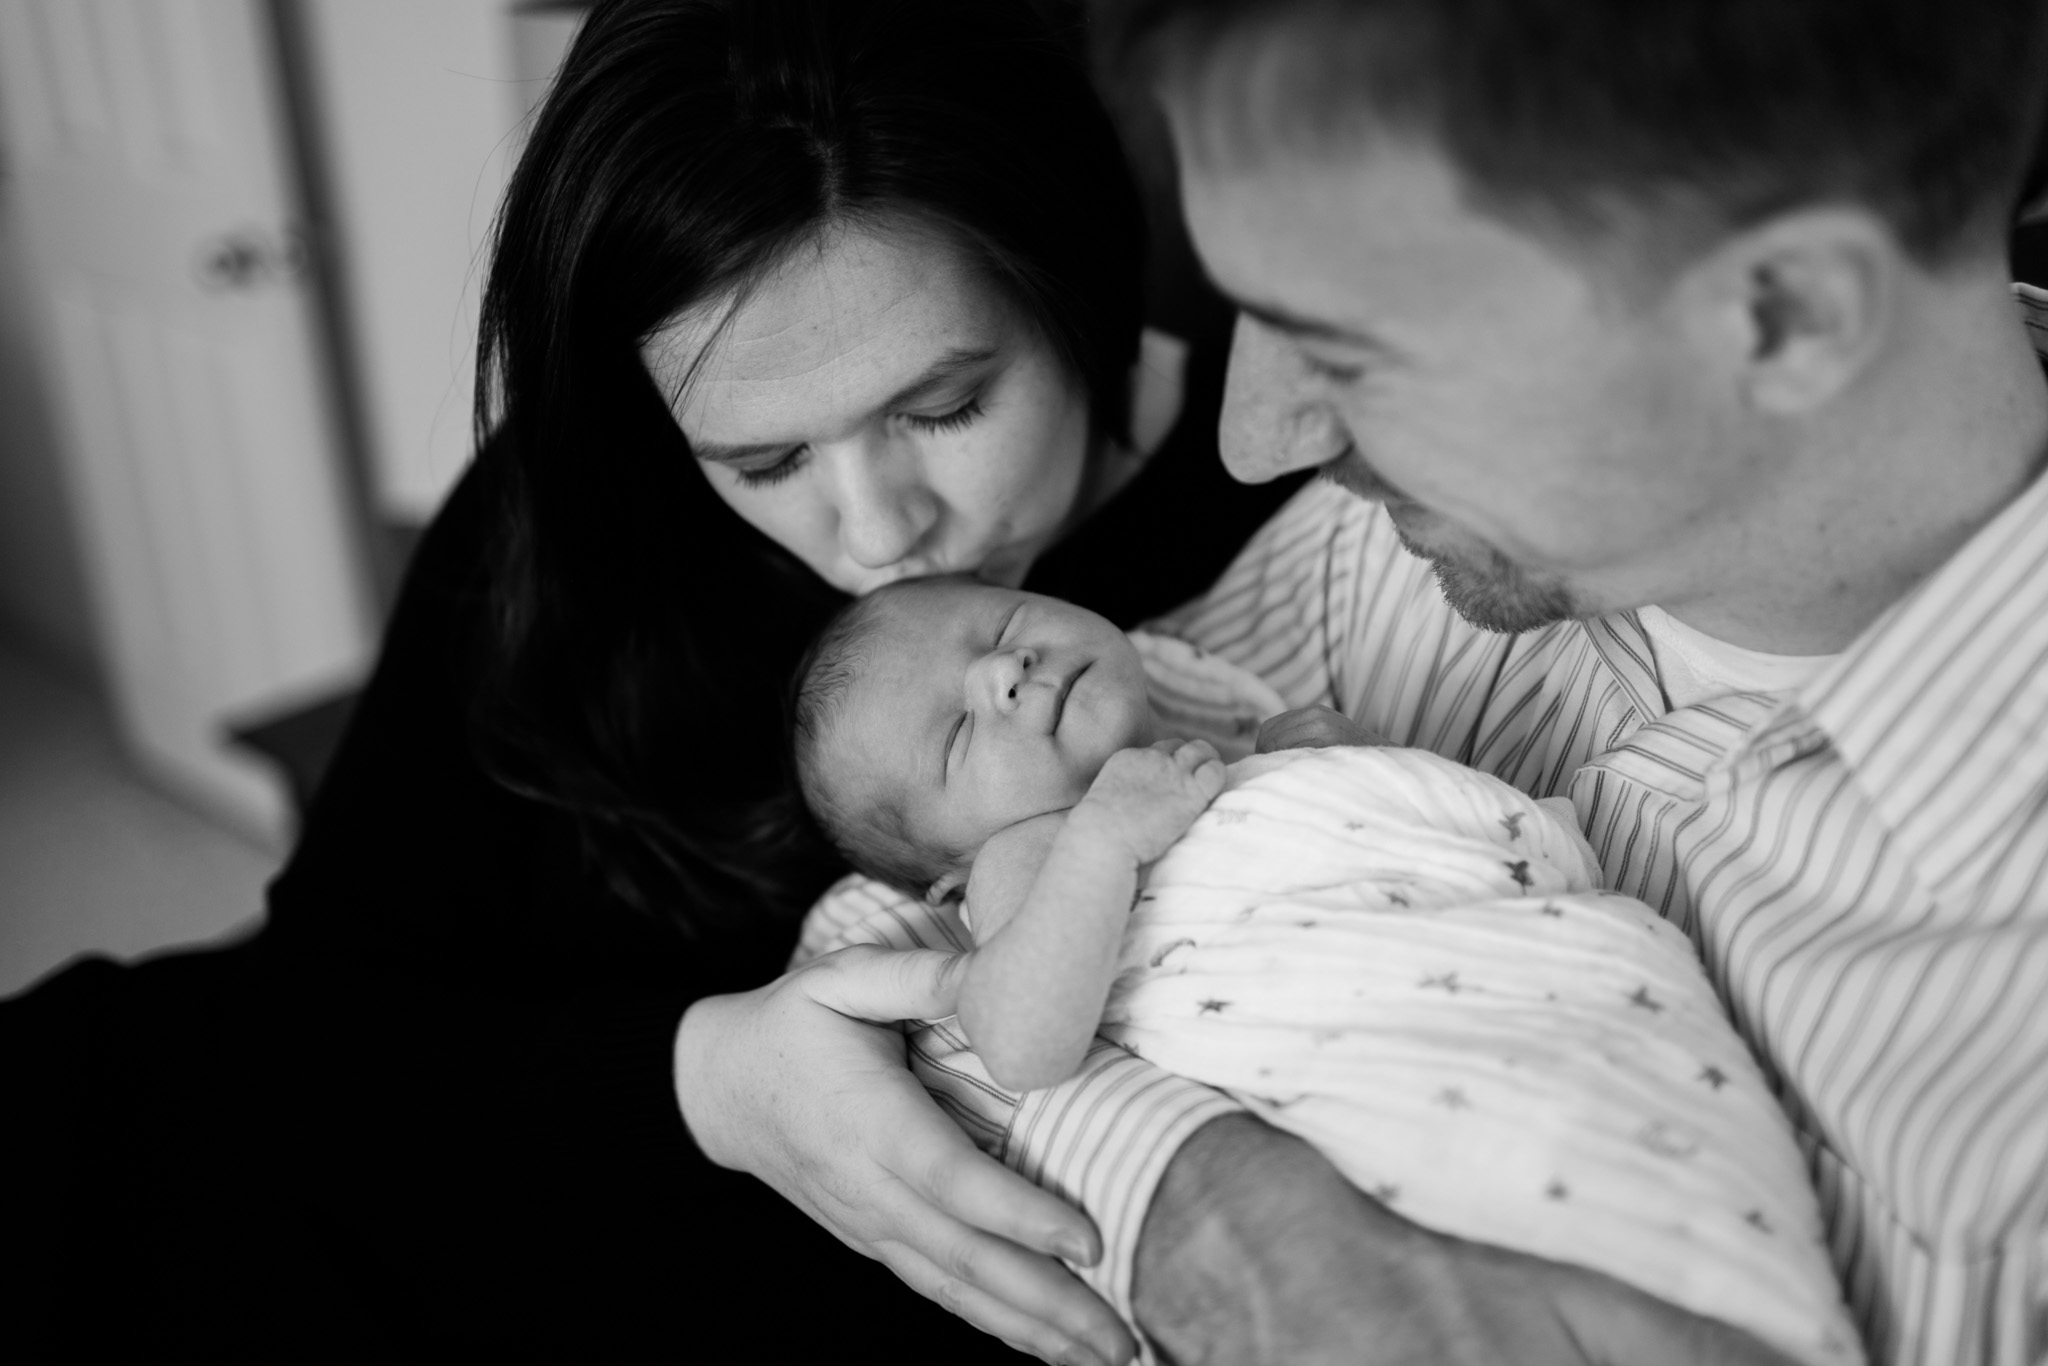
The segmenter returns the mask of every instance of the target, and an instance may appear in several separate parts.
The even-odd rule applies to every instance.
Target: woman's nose
[[[1026,646],[989,652],[976,662],[972,689],[979,704],[1001,714],[1013,712],[1021,705],[1025,688],[1040,661],[1035,651]]]
[[[1351,443],[1340,418],[1320,395],[1311,392],[1300,361],[1283,340],[1257,321],[1239,316],[1233,338],[1218,438],[1224,462],[1232,475],[1243,483],[1265,482],[1293,470],[1318,467],[1340,456]]]
[[[912,453],[883,442],[861,443],[830,453],[841,548],[848,558],[864,569],[885,569],[916,553],[939,520],[940,506]]]

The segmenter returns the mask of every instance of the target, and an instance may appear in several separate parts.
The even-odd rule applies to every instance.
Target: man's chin
[[[1433,548],[1418,539],[1414,523],[1418,516],[1426,520],[1428,514],[1412,506],[1407,518],[1391,507],[1390,514],[1403,547],[1430,564],[1445,601],[1469,624],[1494,633],[1517,634],[1585,615],[1562,582],[1534,578],[1490,546],[1476,555]]]
[[[1430,544],[1432,533],[1441,537],[1449,528],[1426,507],[1407,498],[1382,479],[1355,448],[1321,467],[1321,476],[1355,496],[1382,504],[1405,549],[1431,564],[1446,601],[1470,624],[1489,631],[1516,634],[1582,615],[1564,584],[1533,578],[1489,545],[1476,552],[1447,550]]]

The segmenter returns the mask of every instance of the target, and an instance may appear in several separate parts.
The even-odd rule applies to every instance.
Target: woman
[[[30,1308],[70,1347],[203,1342],[216,1355],[397,1352],[599,1357],[640,1347],[774,1361],[866,1344],[913,1357],[1002,1352],[854,1256],[758,1183],[716,1166],[740,1135],[834,1170],[785,1190],[831,1230],[930,1295],[970,1256],[1001,1291],[968,1290],[951,1305],[973,1323],[1052,1356],[1085,1336],[1113,1354],[1120,1329],[1043,1254],[1090,1235],[1080,1216],[973,1153],[908,1079],[895,1031],[851,1023],[929,1012],[936,993],[888,958],[851,956],[774,986],[801,911],[840,870],[802,820],[781,765],[781,697],[800,650],[842,596],[906,574],[968,570],[1080,599],[1127,624],[1198,592],[1285,491],[1229,487],[1212,449],[1220,357],[1197,357],[1179,425],[1131,421],[1143,228],[1112,131],[1063,33],[1022,0],[612,0],[593,10],[534,129],[505,200],[484,308],[478,459],[421,545],[371,682],[253,943],[132,968],[74,967],[7,1011],[48,1126],[28,1159],[60,1173],[34,1227],[49,1250]],[[916,1187],[940,1168],[961,1175],[944,1199]]]

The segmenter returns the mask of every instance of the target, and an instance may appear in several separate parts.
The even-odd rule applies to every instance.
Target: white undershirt
[[[1659,679],[1673,710],[1735,693],[1750,692],[1780,693],[1804,684],[1835,659],[1834,655],[1793,656],[1770,654],[1736,646],[1704,634],[1672,618],[1659,607],[1643,607],[1637,613],[1650,638]]]

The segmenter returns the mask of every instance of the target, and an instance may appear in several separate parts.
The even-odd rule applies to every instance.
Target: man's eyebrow
[[[1226,299],[1239,311],[1265,326],[1300,339],[1327,342],[1376,352],[1386,356],[1398,355],[1396,348],[1372,333],[1323,320],[1304,317],[1279,306],[1225,295]]]
[[[943,354],[919,376],[884,399],[874,411],[887,412],[916,404],[961,375],[998,357],[1002,353],[999,346],[952,348]],[[791,442],[732,445],[692,440],[690,444],[692,455],[701,460],[722,463],[756,460],[783,455],[801,443]]]

